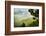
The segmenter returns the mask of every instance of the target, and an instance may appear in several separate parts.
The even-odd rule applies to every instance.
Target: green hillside
[[[24,27],[28,27],[33,26],[31,27],[36,26],[38,26],[38,22],[37,19],[33,19],[33,16],[31,19],[30,17],[25,19],[19,20],[22,18],[19,19],[15,18],[14,21],[15,21],[14,24],[15,22],[14,26],[17,27],[23,27],[26,26]],[[24,26],[22,25],[24,24]]]

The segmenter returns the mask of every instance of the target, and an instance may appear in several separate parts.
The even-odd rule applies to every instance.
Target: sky
[[[20,14],[24,15],[28,14],[28,9],[26,8],[15,8],[14,10],[15,14]]]
[[[19,18],[23,19],[32,17],[33,16],[29,13],[31,12],[28,12],[28,8],[14,8],[14,13],[15,17],[19,19]]]

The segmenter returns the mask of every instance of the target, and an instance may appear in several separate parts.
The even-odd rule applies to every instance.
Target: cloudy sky
[[[15,14],[22,14],[23,15],[28,14],[28,9],[26,8],[15,8],[14,10]]]
[[[15,17],[20,18],[28,18],[33,16],[29,13],[31,12],[28,12],[28,8],[14,8],[14,13]]]

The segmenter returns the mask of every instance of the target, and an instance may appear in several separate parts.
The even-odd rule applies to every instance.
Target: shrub
[[[35,26],[33,27],[38,26],[39,26],[39,22],[36,20],[37,21],[33,21],[30,25],[31,27]]]

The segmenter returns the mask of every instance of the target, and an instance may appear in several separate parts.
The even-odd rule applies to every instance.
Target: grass
[[[31,27],[38,26],[39,25],[39,21],[38,23],[37,19],[33,19],[33,17],[29,18],[31,17],[24,19],[20,20],[22,19],[20,17],[19,19],[14,16],[14,27]]]

